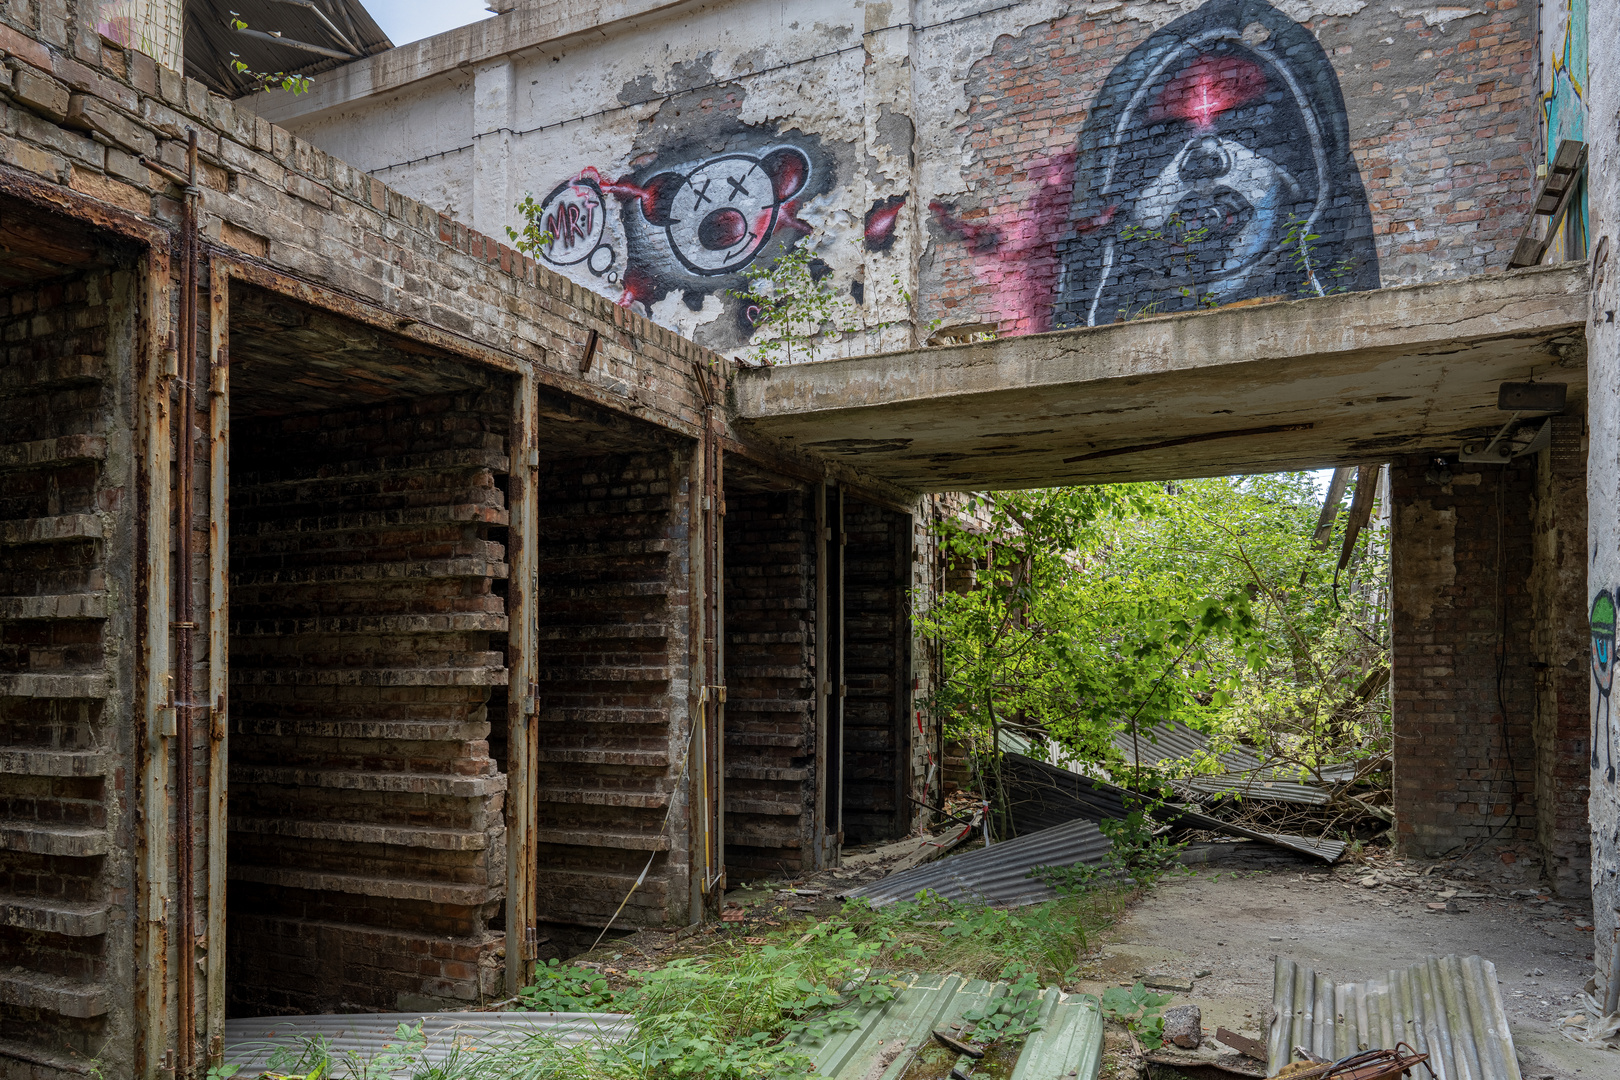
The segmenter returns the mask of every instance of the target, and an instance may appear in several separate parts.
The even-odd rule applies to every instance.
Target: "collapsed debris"
[[[1081,818],[1093,821],[1124,820],[1130,809],[1145,803],[1143,797],[1122,787],[1016,753],[1002,753],[1002,781],[1005,787],[1015,830],[1022,832],[1047,828],[1054,824]],[[1151,816],[1171,826],[1246,838],[1297,852],[1330,864],[1342,858],[1347,846],[1344,841],[1326,838],[1313,838],[1254,829],[1171,803],[1154,803]]]
[[[1297,770],[1266,762],[1247,748],[1236,746],[1217,755],[1210,752],[1211,736],[1173,720],[1137,733],[1127,730],[1116,731],[1111,744],[1127,764],[1161,769],[1168,763],[1182,761],[1194,762],[1211,757],[1222,766],[1224,772],[1171,779],[1177,791],[1208,796],[1237,794],[1244,798],[1326,806],[1333,795],[1319,783],[1301,779]],[[1330,784],[1343,784],[1356,778],[1356,768],[1342,764],[1319,769],[1321,779]]]
[[[949,900],[982,902],[1000,906],[1021,906],[1043,902],[1058,895],[1046,882],[1029,876],[1031,870],[1039,866],[1104,865],[1112,843],[1091,820],[1077,819],[1061,825],[894,874],[845,893],[845,899],[864,899],[875,907],[912,899],[924,889]]]

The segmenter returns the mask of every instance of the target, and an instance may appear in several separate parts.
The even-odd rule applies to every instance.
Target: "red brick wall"
[[[848,688],[844,701],[843,738],[843,816],[845,844],[861,844],[904,836],[914,815],[904,796],[915,787],[910,773],[912,737],[909,606],[911,518],[846,496],[844,522],[845,593],[844,680]]]
[[[1505,466],[1437,465],[1431,458],[1401,458],[1391,466],[1393,615],[1392,688],[1395,748],[1394,794],[1399,844],[1418,854],[1438,854],[1466,845],[1534,841],[1536,834],[1536,774],[1532,727],[1537,705],[1531,651],[1535,617],[1529,571],[1532,561],[1531,520],[1535,470],[1533,458]]]
[[[510,389],[495,379],[490,391],[260,421],[238,420],[232,438],[230,831],[227,983],[231,1014],[406,1010],[472,1003],[497,989],[479,970],[501,942],[490,926],[505,893],[504,778],[489,751],[491,693],[505,684],[505,476]]]
[[[816,556],[814,500],[808,486],[787,481],[787,490],[749,490],[728,471],[725,528],[726,736],[726,865],[730,879],[790,875],[813,867],[816,804],[815,653]]]
[[[133,666],[133,608],[115,603],[130,588],[119,562],[128,559],[133,535],[133,501],[129,498],[131,417],[118,338],[133,317],[133,275],[96,270],[0,295],[0,971],[0,1053],[14,1052],[43,1065],[128,1050],[131,1031],[130,1001],[116,993],[116,976],[130,948],[130,779],[119,758],[132,750],[127,677]]]
[[[1503,269],[1526,215],[1537,151],[1534,6],[1509,0],[1479,4],[1479,14],[1438,25],[1373,4],[1351,17],[1313,18],[1304,24],[1319,43],[1342,91],[1344,135],[1370,211],[1377,276],[1349,273],[1339,283],[1367,287]],[[1049,330],[1085,313],[1065,310],[1063,292],[1085,275],[1086,256],[1071,254],[1086,236],[1110,234],[1129,218],[1140,189],[1092,191],[1102,180],[1087,164],[1088,120],[1106,121],[1098,95],[1117,63],[1154,33],[1153,26],[1107,9],[1093,16],[1078,10],[995,41],[967,73],[968,114],[956,133],[966,142],[961,190],[935,195],[928,226],[933,245],[923,260],[923,318],[955,323],[996,322],[1004,334]],[[1274,294],[1293,296],[1301,284],[1285,275],[1220,296],[1221,301]],[[1280,113],[1259,113],[1249,131],[1217,132],[1253,141]],[[1302,78],[1322,75],[1322,62],[1305,58],[1296,69]],[[1155,133],[1146,130],[1127,139],[1126,159]],[[1167,310],[1193,304],[1165,292],[1155,298]],[[1119,302],[1109,299],[1096,321],[1114,321]]]
[[[1584,896],[1590,892],[1591,836],[1588,808],[1590,774],[1590,624],[1587,617],[1587,527],[1586,454],[1581,435],[1584,416],[1556,417],[1577,453],[1570,455],[1544,451],[1537,457],[1534,531],[1535,667],[1537,702],[1534,723],[1537,803],[1536,834],[1546,875],[1561,895]]]
[[[679,777],[686,762],[686,666],[690,616],[686,551],[688,451],[648,450],[561,457],[544,463],[538,477],[539,744],[537,837],[539,882],[536,910],[543,929],[564,952],[589,943],[629,895],[616,924],[622,929],[687,921],[688,894],[685,812],[678,804],[666,830],[671,800],[685,798]],[[631,887],[652,856],[652,870],[632,896]]]

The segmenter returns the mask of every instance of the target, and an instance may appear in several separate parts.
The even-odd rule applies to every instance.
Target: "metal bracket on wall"
[[[1519,414],[1515,413],[1495,436],[1483,446],[1476,442],[1462,444],[1459,453],[1459,462],[1471,464],[1507,464],[1513,460],[1539,451],[1551,446],[1553,424],[1552,417],[1543,420],[1539,429],[1529,442],[1521,444],[1515,442],[1512,436],[1518,423]]]
[[[1525,268],[1539,264],[1580,188],[1587,161],[1587,143],[1574,140],[1562,140],[1548,167],[1547,174],[1536,196],[1531,216],[1525,225],[1508,264],[1509,269]],[[1537,239],[1534,235],[1538,218],[1548,218],[1544,237]]]

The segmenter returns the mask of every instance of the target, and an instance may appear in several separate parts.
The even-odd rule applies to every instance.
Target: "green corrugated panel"
[[[964,979],[957,975],[910,976],[910,985],[890,1001],[856,1011],[857,1027],[832,1033],[823,1041],[799,1040],[814,1062],[814,1075],[836,1080],[898,1080],[917,1053],[930,1046],[933,1030],[955,1030],[968,1010],[983,1009],[1010,990],[1007,984]],[[1015,1080],[1095,1080],[1100,1064],[1103,1025],[1094,999],[1049,989],[1042,996],[1041,1029],[1028,1038],[1014,1074]]]
[[[1089,995],[1074,994],[1066,995],[1054,986],[1045,991],[1039,1015],[1039,1029],[1029,1036],[1012,1074],[1011,1080],[1096,1080],[1100,1070],[1103,1041],[1103,1021],[1097,1000]]]

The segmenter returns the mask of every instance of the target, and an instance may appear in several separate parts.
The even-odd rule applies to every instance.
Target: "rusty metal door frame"
[[[532,766],[537,750],[536,646],[534,595],[536,570],[537,371],[495,350],[475,346],[430,328],[398,326],[398,317],[376,307],[209,250],[209,495],[209,774],[205,959],[207,1060],[211,1065],[222,1059],[227,984],[225,967],[228,809],[229,475],[229,290],[233,279],[291,298],[339,316],[425,340],[457,360],[513,376],[510,492],[512,573],[508,596],[509,638],[509,736],[507,814],[507,975],[509,993],[527,981],[536,949],[533,900],[538,878],[533,834],[538,792]],[[151,1077],[173,1066],[169,1033],[177,1018],[171,1007],[167,913],[172,904],[168,855],[173,842],[166,815],[146,815],[148,911],[152,913],[142,960],[147,980],[145,1069]],[[151,594],[147,610],[148,672],[166,673],[172,665],[168,650],[170,591],[169,485],[149,486],[147,563]],[[162,676],[149,680],[147,699],[151,750],[145,766],[146,805],[163,805],[169,785],[174,713],[170,687]],[[170,459],[169,381],[178,376],[172,347],[168,365],[159,370],[162,385],[148,394],[147,470],[150,476],[167,476]],[[168,340],[168,253],[155,251],[163,265],[150,307],[163,312],[163,342]]]
[[[217,261],[210,266],[208,339],[209,405],[209,498],[208,733],[209,739],[206,844],[207,886],[205,902],[205,1014],[206,1062],[209,1067],[223,1062],[226,991],[225,955],[226,848],[228,825],[229,457],[230,425],[229,371],[229,276]]]
[[[136,941],[136,1010],[140,1027],[137,1040],[138,1067],[144,1077],[157,1078],[172,1061],[168,923],[171,903],[169,793],[174,719],[169,625],[172,611],[171,424],[170,388],[179,371],[171,329],[171,252],[167,243],[150,246],[144,264],[143,314],[146,326],[144,366],[140,385],[142,452],[138,489],[145,499],[142,603],[145,608],[141,647],[142,709],[138,759],[141,776],[140,880],[135,901],[142,930]]]
[[[508,559],[508,745],[506,815],[507,836],[506,991],[509,996],[528,983],[538,948],[534,897],[538,882],[536,846],[532,840],[537,811],[537,782],[533,768],[538,742],[537,607],[534,600],[537,583],[538,506],[537,501],[538,444],[536,382],[531,373],[524,373],[515,386],[510,444]]]

